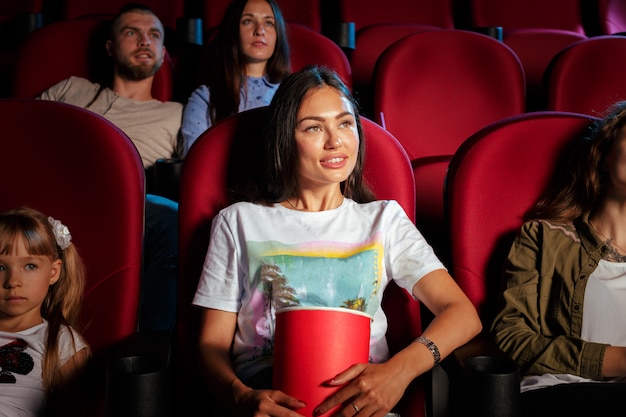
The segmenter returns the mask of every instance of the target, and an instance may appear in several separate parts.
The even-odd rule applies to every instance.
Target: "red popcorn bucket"
[[[274,343],[273,387],[306,403],[306,407],[296,410],[301,415],[312,417],[314,409],[329,396],[341,388],[341,386],[329,386],[324,383],[354,364],[368,362],[371,317],[363,312],[342,308],[318,307],[290,307],[279,310],[276,315],[276,323]],[[341,405],[322,415],[329,416],[338,411]]]

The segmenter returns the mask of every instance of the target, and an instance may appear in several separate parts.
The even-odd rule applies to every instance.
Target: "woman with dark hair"
[[[218,121],[228,116],[245,110],[268,105],[281,81],[290,73],[290,56],[285,24],[280,9],[274,0],[235,0],[229,6],[217,30],[217,34],[209,45],[207,83],[200,86],[193,92],[185,106],[181,131],[183,138],[182,156],[186,155],[190,147],[203,132]]]
[[[200,350],[205,378],[210,389],[229,409],[230,415],[300,416],[295,411],[306,405],[301,401],[271,387],[275,311],[289,306],[347,308],[367,313],[372,319],[368,363],[355,364],[337,375],[328,375],[328,385],[342,388],[320,404],[310,405],[321,415],[341,404],[341,415],[382,416],[390,412],[402,396],[409,383],[478,333],[481,327],[476,311],[398,203],[394,201],[376,201],[362,178],[365,145],[357,107],[349,90],[331,69],[309,67],[291,75],[282,82],[271,103],[269,124],[264,135],[267,152],[267,185],[257,202],[238,202],[222,210],[213,221],[210,242],[202,274],[193,303],[203,308],[200,335]],[[392,280],[423,302],[436,316],[422,336],[391,358],[385,337],[388,319],[381,307],[383,291]]]
[[[293,109],[299,108],[304,99],[308,95],[310,90],[319,88],[324,85],[333,88],[345,98],[353,109],[358,109],[358,104],[345,84],[331,72],[321,68],[318,72],[310,71],[308,77],[295,77],[290,80],[289,94],[284,94],[281,98],[281,106],[275,106],[275,111],[271,113],[271,118],[266,136],[273,139],[266,143],[269,154],[269,161],[268,168],[270,175],[266,183],[268,203],[282,202],[289,198],[296,197],[298,185],[297,174],[299,153],[298,145],[293,136],[297,129],[299,121]],[[359,203],[365,203],[375,200],[374,195],[364,182],[363,175],[363,168],[365,152],[365,141],[361,140],[358,144],[358,150],[354,167],[345,180],[340,183],[341,191],[344,197],[350,198]],[[364,137],[358,111],[354,110],[354,124],[359,138]]]
[[[519,363],[522,373],[522,401],[525,416],[564,415],[572,416],[605,415],[621,407],[626,390],[626,385],[622,383],[626,374],[626,227],[626,102],[619,102],[595,125],[591,134],[583,138],[566,158],[568,166],[560,171],[561,177],[527,214],[526,220],[511,248],[505,267],[506,289],[504,293],[505,306],[493,322],[492,331],[496,344]]]

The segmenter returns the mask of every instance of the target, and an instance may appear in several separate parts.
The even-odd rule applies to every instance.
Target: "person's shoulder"
[[[209,92],[209,88],[208,86],[203,84],[204,85],[200,85],[192,92],[192,96],[193,94],[200,95],[207,95]]]
[[[274,207],[258,203],[244,201],[240,201],[231,204],[219,210],[216,217],[219,221],[231,224],[238,224],[247,222],[253,219],[258,219],[267,215],[268,215],[267,210],[274,210]]]
[[[271,206],[245,201],[240,201],[231,204],[221,210],[220,213],[227,215],[237,215],[241,213],[248,213],[252,211],[264,210],[273,208]]]
[[[69,341],[76,345],[80,349],[87,346],[87,342],[81,332],[80,332],[72,326],[65,324],[61,324],[59,331],[59,338],[65,342]]]
[[[395,200],[375,200],[365,203],[357,203],[352,200],[347,199],[350,203],[361,207],[372,209],[379,211],[401,211],[403,210],[399,203]]]
[[[67,94],[74,94],[92,91],[96,91],[100,88],[99,84],[94,83],[84,78],[75,76],[71,76],[57,82],[42,93],[39,98],[56,100]]]
[[[100,89],[100,85],[89,80],[85,78],[76,76],[71,76],[56,85],[65,85],[67,89],[72,89],[85,91],[92,90],[96,90],[96,91]]]
[[[165,102],[161,102],[163,103],[163,107],[168,109],[177,111],[181,111],[183,107],[183,104],[179,102],[173,101],[167,101]]]
[[[395,200],[375,200],[364,203],[358,203],[353,200],[346,198],[345,206],[349,212],[358,213],[365,216],[376,217],[384,217],[388,219],[393,219],[403,217],[408,217],[402,206]]]
[[[262,77],[262,80],[266,86],[272,89],[277,89],[280,85],[281,82],[280,81],[273,83],[270,81],[268,76],[266,75]]]
[[[196,98],[200,98],[207,99],[208,98],[210,94],[210,90],[208,86],[206,85],[200,85],[194,89],[191,94],[189,98],[190,99]]]
[[[65,80],[69,83],[80,85],[91,86],[95,86],[99,87],[99,84],[93,82],[83,77],[75,76],[71,76]]]
[[[544,236],[557,235],[562,235],[577,239],[578,232],[574,222],[562,222],[543,219],[539,219],[535,220],[531,220],[525,221],[521,227],[521,232],[530,235],[538,235],[540,234]]]

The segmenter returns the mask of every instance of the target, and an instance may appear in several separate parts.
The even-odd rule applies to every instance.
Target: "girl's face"
[[[305,97],[301,104],[297,117],[295,136],[298,152],[298,183],[301,188],[317,188],[329,185],[337,186],[349,176],[356,164],[360,139],[358,133],[354,110],[350,101],[334,88],[327,86],[311,90]]]
[[[266,63],[274,53],[277,37],[275,25],[275,18],[270,4],[265,0],[249,0],[243,10],[240,21],[240,37],[241,49],[249,64]]]
[[[626,197],[626,126],[621,128],[618,135],[613,144],[611,150],[607,156],[606,163],[611,181],[609,189],[612,192]]]
[[[11,254],[0,254],[0,330],[10,331],[14,332],[32,327],[42,322],[41,306],[47,294],[49,286],[55,283],[58,279],[60,274],[62,261],[58,259],[53,261],[49,256],[41,255],[32,255],[28,253],[23,236],[16,240],[15,252]]]

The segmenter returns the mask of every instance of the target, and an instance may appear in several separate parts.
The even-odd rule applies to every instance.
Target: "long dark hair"
[[[561,222],[570,222],[584,214],[597,208],[601,201],[605,197],[610,181],[606,161],[621,130],[626,124],[626,101],[619,101],[609,108],[603,118],[591,126],[589,134],[583,137],[570,149],[570,153],[564,157],[565,166],[560,170],[561,174],[547,192],[526,215],[526,220],[543,219]]]
[[[267,153],[267,169],[268,173],[267,188],[267,202],[280,202],[294,195],[297,189],[297,168],[298,152],[294,137],[297,125],[297,114],[302,102],[310,90],[328,86],[333,88],[350,101],[353,107],[357,127],[360,140],[357,159],[354,169],[345,181],[341,184],[342,192],[345,196],[359,202],[366,202],[375,200],[374,195],[364,181],[363,176],[363,170],[365,155],[365,142],[357,104],[356,100],[348,88],[334,71],[322,66],[309,66],[289,76],[283,81],[275,94],[270,106],[270,118],[265,133]]]
[[[209,44],[207,78],[210,94],[209,115],[213,123],[238,112],[239,108],[241,87],[245,82],[246,69],[247,61],[241,50],[240,35],[240,19],[248,0],[234,0],[227,9],[218,27],[216,36]],[[267,63],[266,74],[270,83],[280,83],[290,72],[290,53],[285,22],[281,11],[275,0],[266,0],[271,7],[275,18],[276,42],[274,52]]]

